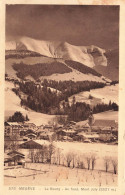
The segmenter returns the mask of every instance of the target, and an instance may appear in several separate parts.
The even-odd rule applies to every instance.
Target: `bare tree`
[[[89,154],[88,156],[86,156],[87,167],[89,171],[90,169],[91,157]]]
[[[78,155],[76,156],[77,168],[80,168],[80,155]]]
[[[43,147],[43,148],[39,150],[40,155],[40,159],[43,164],[45,158],[46,148]]]
[[[95,166],[96,160],[97,159],[95,155],[96,154],[92,154],[91,157],[91,161],[92,169],[93,171]]]
[[[62,154],[62,158],[61,156],[62,162],[63,167],[65,163],[65,158],[63,152]]]
[[[104,157],[104,161],[105,171],[107,172],[109,168],[110,162],[110,158],[108,157]]]
[[[79,168],[82,169],[84,169],[85,168],[84,163],[85,162],[81,161],[80,162]]]
[[[57,159],[57,163],[60,165],[62,153],[62,149],[58,148],[57,147],[56,153]]]
[[[72,165],[74,169],[75,166],[76,158],[76,154],[73,150],[71,153],[72,157]]]
[[[117,159],[112,159],[111,161],[113,166],[114,172],[114,174],[117,174],[118,161]]]
[[[40,151],[38,149],[34,154],[34,159],[35,163],[39,163],[40,159]]]
[[[55,152],[55,148],[53,144],[51,143],[48,148],[48,160],[50,163],[51,165],[52,157],[52,156]]]
[[[67,165],[69,168],[72,161],[72,153],[68,152],[65,156],[66,161],[67,163]]]
[[[31,160],[32,164],[34,162],[34,158],[35,154],[34,149],[29,149],[29,155],[28,155]]]

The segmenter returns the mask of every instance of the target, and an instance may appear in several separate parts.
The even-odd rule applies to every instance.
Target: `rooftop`
[[[117,124],[115,120],[95,120],[94,124],[92,125],[94,126],[107,127],[116,127]]]

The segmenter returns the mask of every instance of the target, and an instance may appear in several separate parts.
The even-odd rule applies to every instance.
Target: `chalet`
[[[69,124],[72,125],[76,125],[76,122],[74,121],[70,121]]]
[[[25,135],[32,134],[36,135],[36,132],[35,131],[31,129],[27,129],[25,132]]]
[[[11,160],[10,156],[5,153],[4,156],[4,166],[12,165],[11,164]]]
[[[63,130],[65,136],[72,137],[76,134],[76,131],[69,129],[65,129],[67,130]]]
[[[72,138],[68,136],[64,136],[63,139],[64,140],[69,141],[73,141],[73,139]]]
[[[97,134],[91,133],[87,133],[81,132],[76,135],[82,138],[80,139],[83,140],[83,141],[87,139],[89,139],[91,141],[95,141],[99,139],[99,135]]]
[[[5,167],[6,165],[10,166],[15,165],[23,165],[24,166],[25,162],[24,158],[25,160],[25,155],[19,152],[15,151],[12,151],[7,154],[5,154],[4,159],[4,163]]]
[[[37,126],[33,123],[29,122],[25,122],[23,125],[23,128],[26,130],[31,129],[36,131],[37,130]]]
[[[12,126],[7,122],[5,122],[4,125],[5,129],[4,130],[4,136],[6,137],[7,135],[7,137],[11,135],[12,135]]]
[[[33,133],[30,133],[25,136],[28,137],[30,139],[35,139],[36,137],[37,136]]]
[[[39,138],[42,139],[51,141],[52,140],[56,140],[56,133],[49,131],[43,131],[39,133]]]
[[[49,146],[50,142],[46,140],[30,140],[28,141],[27,141],[19,145],[20,148],[27,149],[43,149],[41,148],[45,147]]]
[[[9,155],[11,156],[12,155],[18,154],[24,156],[26,156],[24,154],[19,152],[15,150],[12,151],[6,154]]]
[[[106,134],[112,133],[113,128],[115,130],[119,129],[118,128],[118,126],[116,121],[114,120],[95,120],[92,126],[92,131],[96,131],[99,130],[99,133],[105,133],[103,134],[108,133]]]
[[[44,131],[46,129],[47,130],[51,130],[49,131],[53,130],[53,126],[51,125],[44,125],[43,127]]]
[[[58,140],[62,140],[64,138],[62,137],[66,135],[65,134],[62,129],[60,129],[56,131],[57,139]]]
[[[78,134],[74,136],[73,139],[74,141],[83,142],[84,140],[84,136],[78,135]]]

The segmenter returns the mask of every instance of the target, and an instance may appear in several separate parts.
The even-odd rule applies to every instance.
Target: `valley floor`
[[[112,158],[117,159],[118,155],[118,146],[116,145],[112,145],[96,143],[86,143],[72,142],[74,143],[66,142],[54,142],[54,145],[58,148],[62,149],[64,163],[63,167],[62,165],[47,164],[39,163],[27,163],[25,164],[25,168],[20,167],[20,168],[15,166],[13,167],[5,167],[4,174],[5,175],[4,180],[5,185],[36,185],[47,186],[52,185],[57,186],[55,185],[62,186],[116,186],[117,184],[117,177],[118,175],[113,173],[113,168],[111,162],[107,173],[105,171],[104,158],[107,157],[111,160]],[[84,169],[72,168],[72,163],[70,168],[66,167],[66,163],[64,155],[69,152],[73,152],[77,155],[75,156],[76,158],[78,154],[83,160],[85,168]],[[86,156],[90,154],[94,154],[96,158],[96,161],[94,170],[92,171],[90,166],[90,170],[87,170]],[[25,149],[20,149],[20,153],[21,152],[27,156],[28,156],[29,152]],[[63,163],[61,160],[61,164]]]
[[[46,164],[40,164],[42,163],[36,164],[28,163],[27,165],[26,163],[26,168],[17,168],[9,170],[5,170],[4,172],[7,176],[9,174],[14,176],[16,173],[16,178],[10,177],[4,177],[4,184],[6,185],[10,185],[17,186],[15,185],[34,186],[39,186],[37,185],[46,186],[98,186],[96,187],[103,186],[117,186],[117,175],[115,175],[111,173],[107,173],[102,171],[81,169],[74,168],[74,169],[61,166],[58,166]],[[35,170],[30,170],[33,169]]]

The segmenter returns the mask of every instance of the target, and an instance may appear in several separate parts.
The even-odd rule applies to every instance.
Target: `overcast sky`
[[[118,47],[119,33],[119,6],[92,6],[64,5],[66,6],[60,5],[6,5],[6,40],[11,40],[16,39],[17,36],[26,36],[31,37],[36,39],[47,40],[53,40],[66,41],[72,44],[77,45],[96,45],[103,48],[114,48]]]

